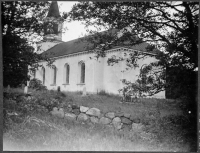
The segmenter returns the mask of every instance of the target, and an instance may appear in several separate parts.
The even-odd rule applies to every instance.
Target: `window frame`
[[[81,66],[81,70],[80,81],[81,84],[85,84],[85,63],[83,63],[85,62],[81,63],[80,68]]]
[[[76,85],[84,85],[85,83],[86,76],[85,78],[86,75],[85,70],[86,70],[86,66],[84,61],[80,61],[79,63],[78,61],[78,84]]]
[[[64,84],[63,82],[64,85],[69,84],[70,78],[70,66],[67,62],[64,66],[64,73],[63,78],[64,76],[63,80]]]
[[[52,69],[52,74],[51,72],[52,76],[52,81],[50,82],[52,82],[51,86],[55,86],[56,85],[57,75],[57,67],[56,66],[52,66],[51,71]]]

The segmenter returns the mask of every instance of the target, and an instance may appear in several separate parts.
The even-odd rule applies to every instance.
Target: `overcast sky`
[[[72,21],[74,22],[66,23],[65,21],[64,26],[65,27],[67,27],[67,30],[63,34],[62,39],[63,41],[67,41],[75,39],[79,37],[82,37],[85,33],[86,35],[86,29],[84,29],[84,25],[77,21]],[[62,12],[69,12],[74,4],[79,2],[75,1],[58,1],[58,3],[60,14],[62,14]]]

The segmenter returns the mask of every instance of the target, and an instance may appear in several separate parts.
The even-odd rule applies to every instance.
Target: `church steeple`
[[[50,6],[49,11],[46,18],[45,17],[44,23],[45,21],[44,26],[44,40],[48,41],[51,40],[49,41],[58,40],[62,40],[62,31],[63,19],[60,15],[57,1],[52,1],[51,5]]]
[[[53,1],[50,6],[49,11],[47,17],[53,17],[57,18],[60,17],[59,9],[58,6],[57,1]]]

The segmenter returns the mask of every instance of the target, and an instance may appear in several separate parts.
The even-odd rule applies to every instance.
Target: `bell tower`
[[[44,20],[44,33],[43,40],[38,43],[37,44],[37,53],[39,54],[45,51],[46,51],[51,48],[57,44],[62,43],[62,31],[64,19],[60,16],[58,5],[57,1],[52,1],[50,5],[50,7],[47,15],[45,19]]]
[[[49,11],[46,18],[44,20],[44,39],[47,40],[62,40],[62,31],[63,23],[63,19],[60,15],[58,6],[57,1],[52,1],[51,5],[50,6]]]

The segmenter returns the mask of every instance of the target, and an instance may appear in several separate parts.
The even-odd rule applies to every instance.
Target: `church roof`
[[[58,6],[57,1],[52,1],[52,3],[51,3],[47,17],[57,17],[55,18],[60,17],[59,9]]]
[[[86,51],[88,51],[88,46],[90,49],[93,48],[93,44],[92,44],[88,42],[83,38],[79,38],[66,42],[60,43],[54,46],[48,50],[42,53],[42,55],[49,57],[49,58],[62,56],[71,54],[80,53]],[[127,48],[140,51],[143,52],[148,52],[146,49],[146,48],[149,44],[144,42],[140,44],[132,46],[115,46],[110,49],[125,47],[126,48]],[[156,54],[156,52],[149,52],[150,53]]]

